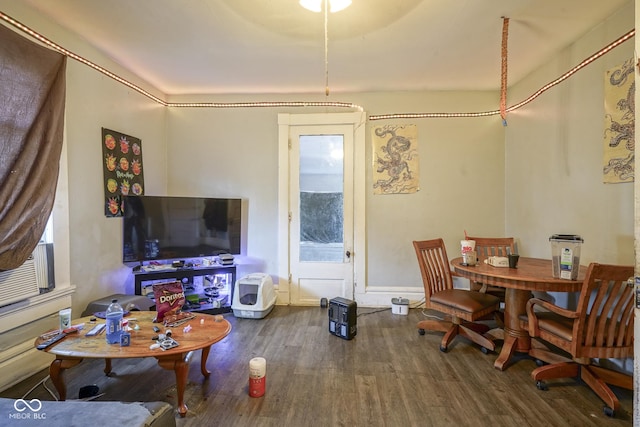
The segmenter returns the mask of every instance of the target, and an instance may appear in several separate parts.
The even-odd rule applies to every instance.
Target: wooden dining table
[[[532,291],[550,292],[576,292],[581,289],[587,268],[580,265],[578,276],[576,280],[570,280],[553,277],[551,260],[547,259],[531,258],[521,256],[518,261],[517,268],[499,267],[492,266],[480,260],[476,266],[464,265],[462,257],[455,258],[450,261],[455,272],[459,275],[467,278],[472,281],[505,288],[504,324],[503,335],[504,342],[499,355],[494,364],[495,369],[505,370],[515,352],[522,353],[528,353],[531,348],[531,339],[527,330],[521,327],[519,316],[526,312],[526,303],[530,299]]]

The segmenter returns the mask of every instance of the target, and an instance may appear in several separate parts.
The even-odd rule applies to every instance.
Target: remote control
[[[81,328],[82,330],[83,325],[78,325],[76,326],[72,326],[63,330],[63,331],[49,339],[43,342],[36,347],[39,350],[43,350],[59,341],[64,338],[68,335],[72,333],[77,333]]]
[[[100,334],[102,331],[106,326],[106,324],[102,323],[100,324],[98,324],[88,331],[85,336],[92,336]]]
[[[62,332],[47,340],[38,345],[37,348],[39,350],[43,350],[52,345],[56,343],[62,339],[66,337],[66,333]]]

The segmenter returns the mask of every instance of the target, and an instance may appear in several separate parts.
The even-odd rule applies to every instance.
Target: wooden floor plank
[[[428,332],[422,337],[417,332],[416,323],[424,318],[421,310],[412,308],[407,316],[395,315],[389,310],[358,308],[358,333],[353,340],[345,340],[329,334],[327,310],[316,307],[294,307],[278,306],[264,319],[239,319],[230,314],[224,316],[233,324],[232,334],[212,347],[207,365],[212,374],[205,380],[199,370],[200,354],[194,354],[184,398],[190,410],[185,418],[175,417],[179,427],[195,427],[204,425],[245,426],[439,426],[599,426],[631,426],[633,393],[627,390],[615,389],[622,405],[614,420],[603,415],[603,402],[580,381],[571,379],[553,382],[547,391],[538,390],[529,375],[536,365],[533,360],[522,357],[502,372],[492,367],[498,353],[483,354],[477,346],[462,338],[456,338],[445,354],[438,349],[443,334]],[[103,361],[86,360],[76,367],[65,372],[68,396],[77,399],[79,387],[95,383],[104,394],[98,401],[165,401],[176,406],[175,380],[172,374],[159,367],[154,359],[114,360],[112,377],[103,375]],[[259,356],[267,360],[266,394],[259,399],[248,396],[249,360]],[[20,398],[49,374],[44,370],[1,393],[1,397]],[[26,397],[45,400],[54,399],[41,384]],[[53,390],[50,380],[44,383]]]

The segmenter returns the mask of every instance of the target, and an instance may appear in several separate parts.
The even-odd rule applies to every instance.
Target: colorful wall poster
[[[102,145],[104,185],[104,192],[105,198],[104,207],[105,217],[120,217],[123,215],[122,196],[131,195],[144,195],[144,179],[142,157],[142,144],[140,139],[126,134],[108,129],[102,127]]]

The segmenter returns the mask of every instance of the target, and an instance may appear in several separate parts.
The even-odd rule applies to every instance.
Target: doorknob
[[[346,251],[346,257],[349,259],[351,257],[351,253],[350,251]]]

